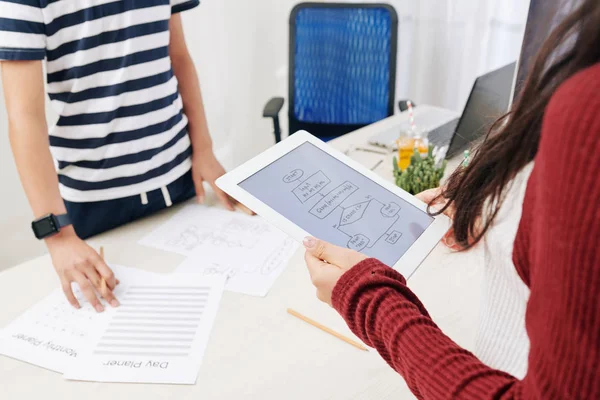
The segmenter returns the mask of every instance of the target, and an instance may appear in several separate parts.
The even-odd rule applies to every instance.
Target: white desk
[[[285,308],[291,307],[320,322],[347,335],[352,335],[336,312],[316,299],[302,256],[299,250],[266,298],[256,298],[228,292],[224,294],[196,386],[86,383],[66,381],[58,374],[25,363],[0,356],[0,391],[2,399],[84,399],[88,400],[125,399],[236,399],[285,400],[302,399],[402,399],[413,398],[402,378],[384,363],[375,351],[363,352],[288,315]],[[481,250],[452,254],[440,244],[411,278],[409,285],[418,294],[438,325],[454,340],[467,348],[473,348],[478,312]],[[175,208],[96,237],[89,242],[95,246],[104,245],[109,262],[160,272],[170,272],[183,260],[181,256],[141,246],[135,243],[154,227],[168,219],[179,207]],[[7,325],[10,321],[49,293],[58,283],[49,255],[45,255],[0,273],[0,327]],[[367,147],[367,138],[381,129],[385,129],[405,116],[397,115],[331,142],[333,146],[343,151],[353,145]],[[356,151],[348,154],[370,168],[384,157],[378,154]],[[391,153],[375,171],[392,180]]]

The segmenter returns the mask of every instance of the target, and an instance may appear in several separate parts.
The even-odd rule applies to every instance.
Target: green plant
[[[427,157],[423,159],[416,148],[411,158],[410,164],[403,172],[398,166],[397,157],[393,158],[394,175],[396,185],[413,195],[428,189],[438,187],[446,167],[446,159],[439,169],[435,167],[435,161],[432,154],[434,146],[430,145],[428,151]]]

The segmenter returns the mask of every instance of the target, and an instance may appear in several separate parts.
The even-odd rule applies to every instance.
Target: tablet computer
[[[298,241],[302,241],[307,236],[313,236],[337,245],[353,249],[375,258],[394,268],[408,278],[444,235],[450,226],[450,220],[445,215],[431,216],[426,212],[426,204],[323,142],[305,131],[300,131],[218,179],[216,183],[225,192],[263,217]]]

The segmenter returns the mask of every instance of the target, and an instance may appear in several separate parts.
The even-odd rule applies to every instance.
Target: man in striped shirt
[[[23,186],[36,219],[48,214],[59,216],[44,220],[53,228],[57,221],[66,221],[67,226],[45,240],[66,296],[73,306],[80,307],[71,290],[71,282],[77,282],[90,303],[100,312],[104,309],[94,292],[94,288],[113,306],[119,305],[112,292],[118,281],[99,255],[81,239],[123,224],[197,195],[200,202],[204,200],[203,180],[209,183],[227,208],[233,209],[233,201],[213,184],[225,172],[213,153],[196,71],[186,47],[179,13],[197,6],[199,0],[0,0],[0,61],[9,122],[11,145]],[[46,59],[47,92],[59,119],[49,132],[45,118],[43,70],[42,62]]]

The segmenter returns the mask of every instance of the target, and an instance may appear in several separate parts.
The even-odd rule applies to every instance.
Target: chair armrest
[[[416,104],[410,100],[408,99],[404,99],[406,100],[400,100],[398,104],[399,108],[400,111],[403,112],[407,110],[408,110],[408,104],[407,106],[408,101],[411,101],[413,107],[416,107]]]
[[[273,118],[277,117],[282,108],[284,103],[284,99],[281,97],[272,97],[267,103],[264,108],[263,113],[263,117],[267,118],[268,117]]]
[[[281,141],[281,131],[279,119],[279,113],[283,106],[285,100],[281,97],[275,97],[271,98],[265,106],[263,112],[263,117],[273,119],[275,142],[277,143]]]

